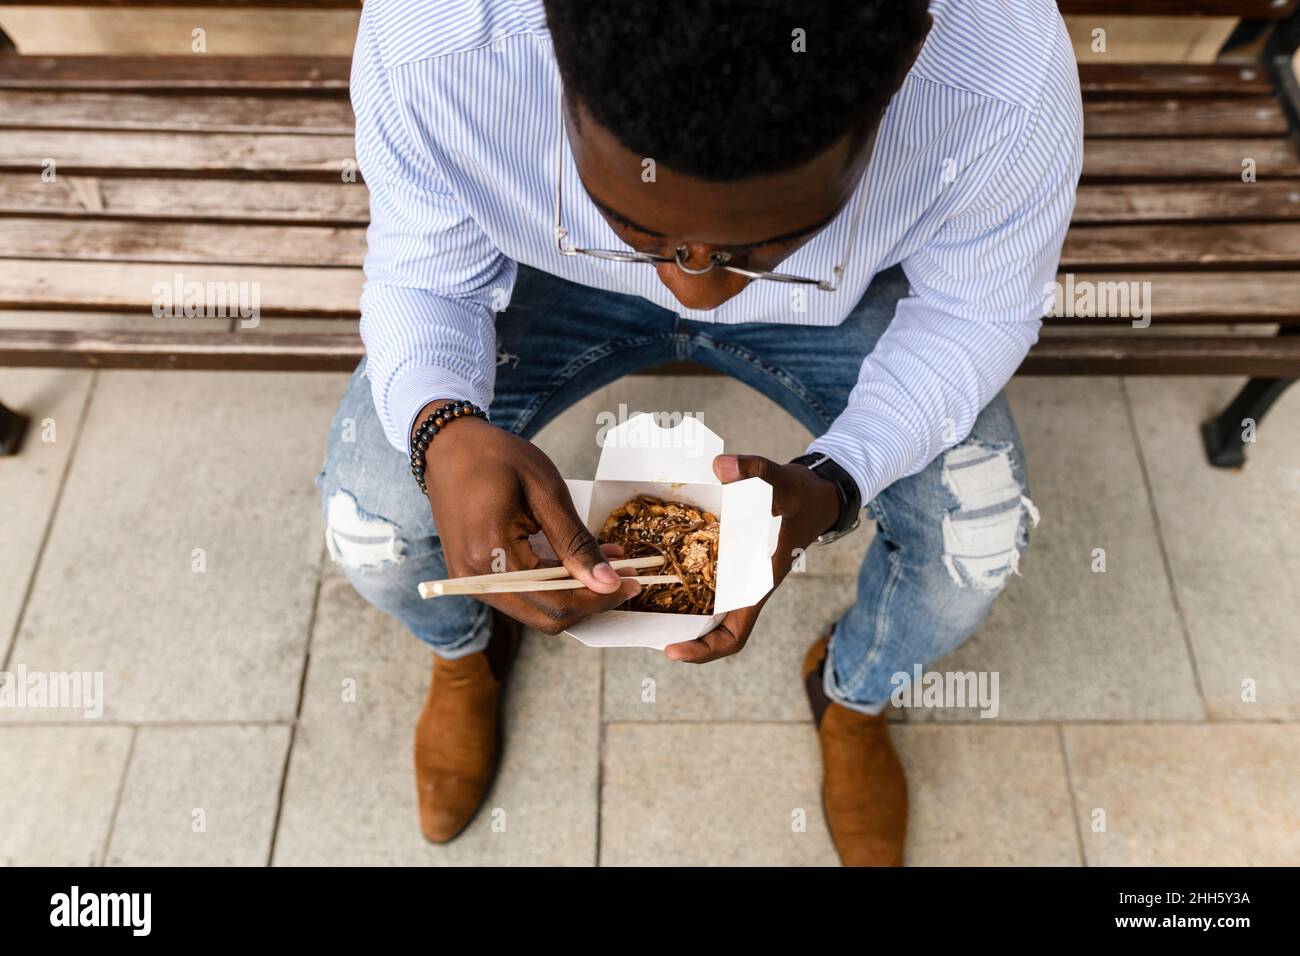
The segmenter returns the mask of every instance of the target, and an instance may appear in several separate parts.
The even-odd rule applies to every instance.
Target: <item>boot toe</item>
[[[434,843],[448,843],[465,829],[473,818],[485,795],[488,782],[429,775],[419,780],[419,813],[421,830],[427,840]]]

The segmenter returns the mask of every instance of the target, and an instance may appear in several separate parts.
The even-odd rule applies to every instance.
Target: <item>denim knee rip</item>
[[[327,507],[325,535],[327,547],[332,560],[343,567],[359,571],[372,571],[400,564],[405,555],[405,544],[398,538],[396,526],[387,520],[363,511],[352,493],[338,489],[330,497]]]
[[[958,586],[995,591],[1003,587],[1011,574],[1019,574],[1019,557],[1027,542],[1026,522],[1035,527],[1039,521],[1039,512],[1024,492],[1014,472],[1010,443],[989,444],[971,440],[949,450],[944,457],[942,481],[955,500],[955,507],[945,515],[943,524],[944,564],[950,576]]]

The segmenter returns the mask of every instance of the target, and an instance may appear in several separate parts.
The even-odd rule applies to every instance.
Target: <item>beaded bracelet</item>
[[[422,492],[427,496],[425,477],[426,465],[425,454],[432,439],[439,431],[456,418],[475,416],[487,421],[487,413],[470,401],[454,401],[446,404],[432,412],[416,430],[411,441],[411,473],[416,479]]]

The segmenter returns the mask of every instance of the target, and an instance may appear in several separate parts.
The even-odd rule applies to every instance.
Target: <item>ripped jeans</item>
[[[1036,513],[1028,497],[1019,437],[1004,396],[1000,394],[980,414],[969,437],[919,472],[886,488],[866,506],[878,529],[863,561],[851,603],[834,628],[825,682],[830,698],[866,713],[878,713],[889,701],[895,674],[912,674],[962,643],[976,631],[1017,565]],[[637,297],[587,288],[521,265],[510,306],[497,317],[498,361],[492,422],[528,438],[575,401],[633,371],[667,361],[691,359],[738,378],[778,404],[815,434],[822,434],[844,407],[865,358],[892,319],[898,299],[908,294],[907,282],[898,266],[880,273],[847,319],[837,327],[760,324],[718,325],[687,320]],[[407,456],[388,444],[375,412],[363,361],[354,374],[333,421],[324,468],[317,479],[330,554],[364,598],[398,620],[442,657],[454,658],[482,650],[490,635],[491,609],[467,596],[421,600],[416,583],[447,576],[430,509],[411,476]]]

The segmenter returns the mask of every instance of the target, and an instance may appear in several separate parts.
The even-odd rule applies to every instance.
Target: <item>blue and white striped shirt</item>
[[[685,309],[649,269],[558,254],[554,246],[555,141],[559,134],[560,82],[541,0],[368,0],[363,9],[351,77],[357,156],[372,197],[361,327],[376,408],[391,444],[405,452],[415,414],[434,397],[459,396],[490,407],[496,368],[495,310],[505,305],[520,262],[587,286],[639,296],[691,320],[721,323],[769,322],[832,326],[844,320],[877,272],[901,262],[911,288],[889,327],[865,362],[846,409],[810,447],[837,460],[858,482],[865,502],[900,477],[915,473],[968,434],[978,414],[1006,383],[1038,336],[1046,283],[1053,281],[1082,163],[1082,116],[1077,70],[1069,38],[1053,0],[932,0],[933,30],[882,120],[871,162],[858,189],[866,191],[861,231],[837,292],[809,292],[794,312],[788,286],[758,281],[710,312]],[[566,227],[575,246],[625,247],[587,197],[566,147],[563,166]],[[856,195],[829,225],[779,266],[798,275],[828,275],[845,248]]]

